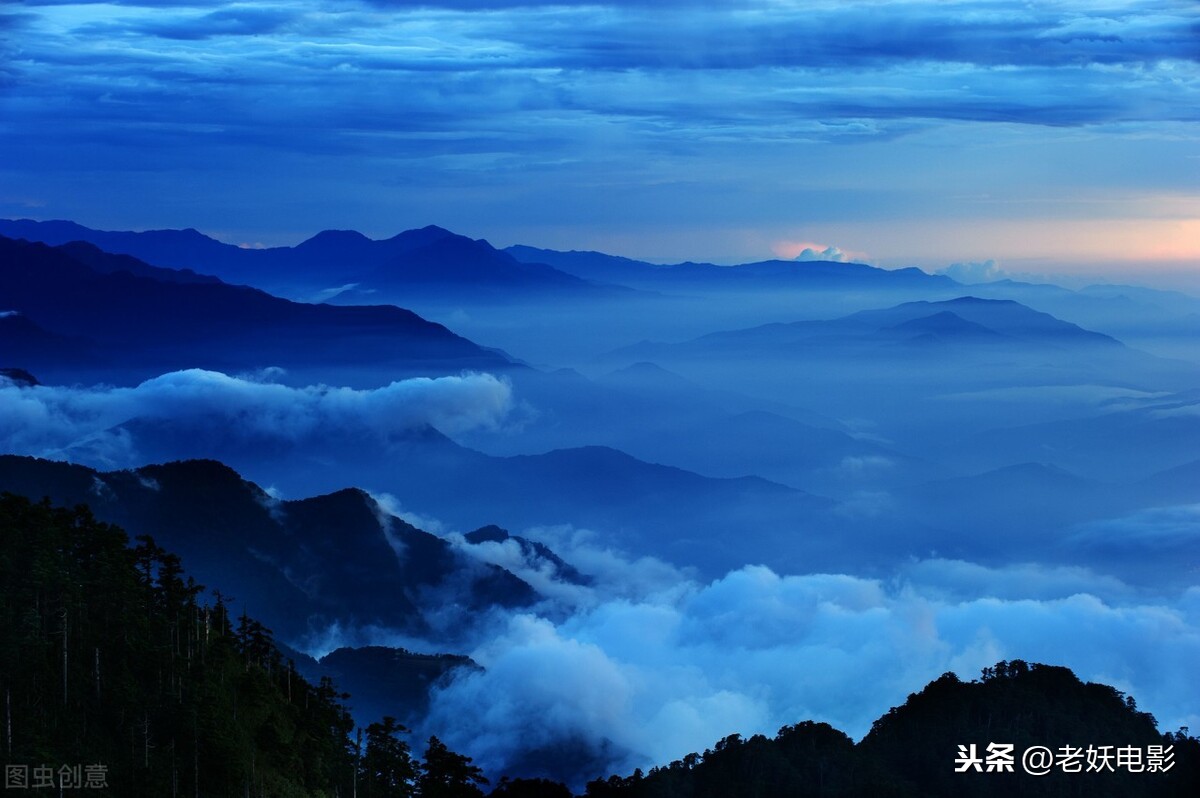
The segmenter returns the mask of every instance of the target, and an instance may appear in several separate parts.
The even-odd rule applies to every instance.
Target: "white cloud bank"
[[[607,772],[625,773],[705,749],[729,733],[774,733],[783,725],[807,719],[826,721],[858,738],[868,730],[872,720],[948,669],[968,679],[1002,658],[1070,666],[1083,679],[1109,683],[1136,696],[1142,709],[1156,713],[1163,730],[1200,724],[1200,698],[1193,667],[1200,658],[1200,586],[1168,598],[1146,598],[1116,580],[1081,569],[1027,565],[993,568],[958,561],[930,560],[907,564],[888,581],[838,574],[780,575],[763,566],[746,566],[706,585],[685,579],[665,566],[657,574],[643,562],[634,570],[645,576],[632,588],[628,578],[611,594],[602,575],[594,588],[575,587],[557,597],[577,601],[569,613],[529,612],[511,615],[469,654],[486,669],[463,674],[435,694],[426,728],[497,774],[521,759],[523,752],[570,739],[585,746]],[[568,562],[577,554],[560,534],[554,542]]]
[[[937,272],[964,284],[978,284],[1007,279],[1010,275],[1004,271],[993,258],[978,262],[955,262]]]
[[[847,255],[839,248],[831,245],[819,250],[812,247],[805,247],[794,259],[802,262],[815,261],[838,262],[846,262],[848,259]]]
[[[86,456],[68,457],[106,468],[133,465],[135,442],[120,426],[136,420],[167,421],[184,427],[224,425],[249,438],[296,441],[324,434],[351,431],[384,437],[428,424],[448,434],[501,424],[513,406],[511,384],[490,374],[408,379],[373,389],[322,386],[292,387],[260,379],[227,375],[219,372],[193,369],[164,374],[132,387],[93,386],[89,388],[50,386],[21,387],[0,381],[0,446],[5,452],[55,458],[86,452]]]

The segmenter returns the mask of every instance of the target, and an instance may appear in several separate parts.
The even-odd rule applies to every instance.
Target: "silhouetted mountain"
[[[1194,740],[1161,735],[1152,716],[1137,711],[1134,699],[1107,685],[1081,682],[1069,669],[1013,660],[985,669],[981,681],[964,682],[947,673],[878,720],[858,747],[913,785],[925,796],[1063,796],[1080,794],[1080,779],[1086,779],[1086,795],[1115,797],[1189,795],[1199,784],[1200,748]],[[1022,753],[1033,746],[1047,746],[1056,762],[1045,775],[1033,776],[1023,772]],[[1014,772],[987,772],[988,746],[993,743],[1013,745]],[[1174,766],[1169,773],[1146,771],[1151,746],[1175,745]],[[986,764],[956,772],[962,746],[972,746]],[[1120,747],[1138,749],[1140,773],[1121,766],[1116,755]],[[1106,746],[1108,768],[1088,769],[1097,756],[1085,753],[1089,747]],[[1063,772],[1065,747],[1077,749],[1078,772]]]
[[[779,286],[803,287],[811,290],[870,287],[882,289],[919,286],[932,290],[949,288],[958,284],[948,277],[928,274],[914,268],[887,270],[857,263],[771,260],[746,263],[730,266],[690,262],[662,265],[590,251],[564,252],[519,245],[504,250],[519,260],[532,263],[543,263],[590,280],[621,283],[636,288],[659,290],[717,288],[724,290],[752,287]]]
[[[47,364],[73,365],[78,366],[94,360],[96,356],[96,344],[86,337],[61,335],[43,328],[22,312],[14,310],[0,311],[0,351],[6,362],[17,363],[36,369]]]
[[[149,267],[101,273],[75,256],[80,247],[53,248],[40,244],[0,238],[0,308],[15,310],[54,335],[85,338],[96,343],[98,368],[129,369],[146,376],[173,369],[201,366],[230,371],[276,366],[305,368],[324,364],[350,368],[356,364],[422,373],[457,372],[465,368],[495,368],[507,366],[509,361],[409,312],[393,306],[341,307],[295,303],[253,289],[228,285],[217,281],[163,280]],[[61,364],[53,348],[24,366],[51,375]],[[113,264],[87,247],[90,260]],[[23,340],[13,334],[14,348]],[[8,326],[18,323],[10,316]]]
[[[458,285],[465,289],[584,290],[592,286],[588,282],[545,265],[522,263],[482,240],[472,240],[462,236],[449,234],[408,250],[403,257],[392,259],[365,272],[357,281],[366,287],[384,292],[393,292],[424,284],[445,286]]]
[[[851,352],[895,356],[893,345],[898,342],[934,342],[952,346],[1006,343],[1011,346],[1031,346],[1060,349],[1068,346],[1121,348],[1120,343],[1108,336],[1088,331],[1010,300],[989,300],[960,296],[954,300],[909,302],[885,309],[862,311],[832,320],[769,324],[751,328],[714,333],[680,344],[643,344],[615,352],[614,356],[660,358],[673,353],[744,353],[752,346],[759,355],[779,353],[819,356],[823,353],[840,358]]]
[[[1016,547],[1031,554],[1057,544],[1055,532],[1081,522],[1098,519],[1139,506],[1138,492],[1120,488],[1108,483],[1084,478],[1048,463],[1020,463],[973,475],[937,480],[897,490],[893,497],[895,511],[903,517],[918,520],[932,527],[953,530],[970,529],[969,540],[962,540],[956,545],[952,534],[939,550],[947,556],[1001,557]]]
[[[883,328],[881,332],[895,334],[912,343],[952,343],[969,341],[973,344],[984,343],[991,341],[1002,342],[1005,336],[974,322],[968,321],[955,313],[948,311],[944,311],[930,315],[905,321],[890,327]]]
[[[432,736],[423,761],[412,754],[394,715],[360,719],[360,730],[342,702],[347,697],[326,674],[307,681],[300,671],[316,661],[276,643],[269,628],[244,612],[235,618],[219,585],[198,585],[179,556],[145,535],[131,547],[123,529],[97,521],[85,505],[67,510],[4,493],[0,498],[0,660],[5,711],[6,789],[38,789],[44,778],[61,790],[96,789],[129,798],[155,798],[183,793],[211,798],[240,795],[311,797],[361,795],[365,797],[483,795],[477,790],[447,790],[463,773],[485,782],[469,758],[451,751]],[[427,657],[396,649],[337,650],[323,659],[330,669],[361,681],[360,710],[375,700],[393,708],[424,700],[419,694],[450,669],[474,666],[464,657]]]
[[[112,274],[124,272],[165,282],[192,283],[205,283],[212,284],[221,282],[217,277],[197,273],[189,269],[164,268],[150,265],[132,256],[108,253],[92,244],[81,241],[71,241],[56,248],[100,274]]]
[[[428,708],[430,691],[445,678],[459,668],[478,669],[478,665],[467,656],[447,654],[420,654],[400,648],[378,646],[340,647],[318,659],[281,645],[281,651],[295,662],[297,672],[314,683],[328,677],[351,696],[345,702],[362,724],[386,716],[394,717],[406,726],[415,724]]]
[[[1006,426],[973,435],[956,455],[964,463],[976,467],[1052,457],[1054,463],[1083,475],[1101,479],[1143,479],[1152,473],[1193,462],[1200,440],[1200,400],[1180,394],[1142,397],[1137,406],[1079,417],[1015,426]],[[1199,492],[1192,500],[1200,500]]]
[[[134,534],[150,534],[188,560],[199,581],[219,585],[276,631],[282,641],[295,641],[311,632],[319,635],[334,624],[345,630],[371,625],[428,633],[428,613],[465,616],[492,605],[523,606],[536,598],[532,588],[503,569],[479,562],[455,551],[444,541],[385,513],[367,494],[354,489],[297,501],[277,501],[229,468],[215,461],[195,460],[106,473],[71,464],[8,455],[0,456],[0,490],[70,505],[88,503],[99,519],[119,524]]]
[[[848,318],[879,330],[904,331],[919,335],[932,332],[957,339],[965,335],[978,338],[989,333],[1038,344],[1120,346],[1119,342],[1109,336],[1085,330],[1075,325],[1031,309],[1012,300],[981,299],[973,296],[965,296],[954,299],[935,302],[922,301],[905,303],[892,308],[855,313]]]
[[[56,786],[82,788],[129,798],[149,798],[183,793],[200,796],[285,795],[350,794],[354,787],[356,761],[349,749],[352,722],[328,681],[316,686],[301,679],[273,649],[269,630],[251,617],[232,618],[225,603],[208,601],[175,555],[146,538],[131,548],[123,530],[96,521],[84,506],[68,511],[6,494],[0,497],[0,668],[3,675],[6,727],[6,788],[24,789],[16,772],[45,767]],[[35,791],[40,777],[22,780]]]
[[[833,471],[846,456],[883,453],[885,447],[852,438],[846,426],[826,416],[789,403],[776,402],[736,392],[736,384],[719,389],[708,388],[649,362],[641,362],[591,379],[569,369],[544,372],[529,370],[511,375],[515,395],[537,409],[536,414],[522,420],[521,435],[496,437],[483,431],[458,438],[462,443],[483,448],[494,454],[513,454],[597,445],[618,449],[646,461],[660,462],[712,477],[728,478],[754,475],[812,492],[828,494],[837,481]],[[913,480],[930,479],[929,470],[906,475]],[[898,454],[894,459],[913,464]]]
[[[600,531],[609,545],[718,573],[725,564],[743,559],[793,565],[805,560],[805,542],[797,532],[818,517],[822,518],[834,507],[834,502],[755,477],[716,479],[668,466],[644,462],[617,450],[596,446],[557,450],[535,455],[491,457],[459,447],[427,442],[412,442],[394,449],[388,459],[391,481],[387,489],[404,504],[461,528],[473,528],[490,517],[512,529],[568,524]],[[381,481],[372,464],[363,465],[362,478]],[[466,485],[470,501],[462,501]]]
[[[1014,660],[985,669],[982,681],[962,682],[952,673],[945,674],[876,721],[870,733],[858,744],[826,724],[808,721],[782,728],[776,737],[730,735],[702,754],[694,753],[645,773],[593,781],[586,786],[588,798],[719,798],[742,795],[782,798],[789,796],[984,798],[1016,795],[1049,798],[1084,795],[1111,798],[1193,795],[1200,782],[1200,741],[1183,733],[1160,734],[1152,717],[1137,710],[1133,699],[1106,685],[1081,682],[1069,669]],[[1025,772],[1024,751],[1037,746],[1047,747],[1054,762],[1043,775]],[[1011,771],[996,765],[1003,758],[988,751],[991,744],[1009,746]],[[1128,752],[1119,760],[1118,749]]]
[[[1086,327],[1102,330],[1124,340],[1126,335],[1136,336],[1150,333],[1149,338],[1160,341],[1163,333],[1200,332],[1200,298],[1180,292],[1125,285],[1092,285],[1075,291],[1052,285],[1003,280],[969,286],[971,294],[982,298],[1011,299],[1062,318],[1069,318]]]
[[[0,376],[18,387],[32,387],[40,384],[36,377],[26,370],[18,368],[0,368]]]
[[[592,584],[593,580],[565,561],[546,545],[540,542],[530,540],[521,536],[515,536],[495,525],[488,525],[468,533],[464,536],[467,541],[475,546],[484,543],[503,543],[510,540],[517,545],[526,561],[535,567],[546,565],[552,567],[557,577],[565,581],[580,585]]]
[[[108,253],[131,255],[145,262],[172,269],[191,269],[207,275],[215,272],[208,264],[220,264],[242,257],[240,248],[217,241],[191,228],[183,230],[156,230],[140,232],[93,230],[71,221],[59,220],[39,222],[27,219],[14,220],[0,220],[0,235],[58,246],[76,242],[87,242]]]
[[[1158,472],[1141,481],[1140,486],[1153,503],[1161,505],[1175,504],[1179,505],[1200,503],[1200,458],[1178,466]]]
[[[192,229],[137,232],[98,231],[63,221],[0,220],[0,234],[55,245],[84,241],[112,253],[130,255],[158,266],[213,274],[230,283],[251,285],[294,297],[326,289],[338,289],[342,304],[401,300],[409,293],[435,292],[439,295],[504,298],[513,293],[583,293],[608,290],[544,264],[526,264],[490,246],[486,241],[470,239],[435,226],[405,232],[384,240],[373,240],[355,231],[325,230],[293,247],[247,248],[221,243]]]
[[[652,281],[657,278],[668,279],[679,267],[660,265],[634,259],[592,251],[570,251],[566,252],[521,245],[506,247],[505,252],[522,262],[548,264],[584,279],[632,284],[639,281],[643,282]]]
[[[777,323],[710,334],[680,343],[645,343],[614,351],[606,358],[609,362],[654,361],[697,380],[713,373],[749,392],[787,400],[839,418],[866,418],[889,432],[888,439],[902,450],[918,451],[950,430],[992,419],[998,427],[1025,390],[1027,411],[1054,417],[1054,404],[1033,402],[1035,388],[1050,396],[1056,386],[1078,386],[1077,392],[1124,391],[1178,391],[1195,385],[1200,369],[1194,364],[1160,358],[1124,346],[1112,339],[1010,301],[962,297],[940,302],[910,302],[888,308],[858,312],[830,320]],[[1028,451],[1022,457],[990,462],[985,468],[1047,458]],[[911,413],[911,402],[937,401],[937,413]],[[1027,412],[1014,417],[1032,421]]]

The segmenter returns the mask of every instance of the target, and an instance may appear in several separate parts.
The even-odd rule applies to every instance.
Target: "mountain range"
[[[833,288],[848,290],[868,285],[875,289],[919,287],[926,291],[957,286],[956,282],[948,277],[928,274],[916,268],[886,270],[861,263],[819,260],[802,262],[778,259],[745,263],[732,266],[690,262],[662,265],[591,251],[558,251],[521,245],[506,248],[506,252],[522,262],[549,264],[562,270],[590,280],[614,282],[645,290],[694,289],[707,286],[727,290],[749,287],[790,286],[814,290]]]
[[[481,240],[473,240],[436,226],[406,231],[385,240],[373,240],[356,231],[325,230],[293,247],[253,248],[224,244],[193,229],[120,232],[93,230],[69,221],[0,220],[0,235],[57,245],[85,241],[107,252],[127,255],[160,267],[190,270],[216,276],[229,283],[252,285],[291,297],[326,292],[327,297],[343,292],[342,300],[387,296],[389,301],[401,300],[408,294],[455,292],[485,298],[503,299],[506,291],[553,294],[603,292],[605,288],[547,265],[523,262]]]
[[[79,380],[85,371],[108,381],[143,378],[174,369],[201,367],[234,372],[273,366],[291,369],[390,369],[394,375],[456,373],[464,369],[508,368],[511,361],[407,310],[387,305],[349,307],[291,302],[258,290],[192,274],[153,267],[126,256],[110,256],[89,245],[71,244],[55,247],[0,237],[0,345],[9,366],[22,367],[49,379]]]
[[[375,626],[416,634],[434,635],[433,616],[455,609],[464,616],[491,606],[516,607],[531,604],[537,597],[530,585],[506,570],[464,555],[444,540],[392,516],[362,490],[348,489],[307,499],[279,501],[220,462],[198,460],[174,462],[127,471],[101,472],[78,465],[3,454],[0,458],[0,490],[71,506],[87,503],[99,520],[123,526],[131,536],[153,534],[158,543],[181,555],[198,581],[229,591],[230,599],[268,623],[283,642],[305,639],[335,626],[345,629]]]

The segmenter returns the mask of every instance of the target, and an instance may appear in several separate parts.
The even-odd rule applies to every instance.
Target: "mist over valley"
[[[1193,665],[1200,660],[1200,480],[1200,371],[1191,334],[1200,299],[1143,288],[1072,288],[1008,281],[964,285],[946,276],[827,260],[661,266],[598,254],[491,245],[430,226],[376,242],[355,232],[324,232],[294,247],[245,251],[189,230],[109,234],[66,222],[0,222],[0,367],[0,489],[91,511],[180,554],[192,574],[262,620],[305,674],[336,676],[361,724],[387,713],[473,757],[487,774],[583,781],[666,763],[730,734],[762,734],[810,718],[859,737],[915,687],[949,670],[967,679],[1001,658],[1056,663],[1130,693],[1167,729],[1200,724]]]

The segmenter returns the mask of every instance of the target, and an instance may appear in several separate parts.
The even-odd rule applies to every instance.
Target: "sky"
[[[1007,273],[1099,273],[1200,286],[1200,5],[1190,0],[1013,1],[1003,0],[599,0],[592,2],[525,0],[216,0],[25,1],[0,7],[0,217],[69,220],[102,229],[193,227],[233,244],[294,244],[324,228],[355,228],[377,238],[433,223],[495,243],[598,250],[651,260],[745,261],[835,249],[853,260],[930,269],[990,262]]]

